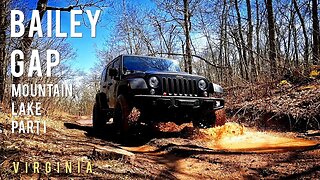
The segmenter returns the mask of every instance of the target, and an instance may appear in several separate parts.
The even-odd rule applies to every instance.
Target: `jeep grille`
[[[198,95],[198,91],[197,82],[198,81],[194,80],[183,78],[162,78],[162,93],[166,92],[168,96],[169,95],[188,96],[196,96]]]

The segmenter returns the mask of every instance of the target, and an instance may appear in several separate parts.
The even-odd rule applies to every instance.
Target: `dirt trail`
[[[91,161],[93,165],[93,174],[72,172],[72,174],[63,174],[51,173],[50,177],[78,178],[107,179],[222,179],[300,178],[307,177],[313,179],[320,177],[320,151],[319,147],[320,137],[316,136],[310,137],[295,133],[260,132],[236,123],[228,123],[223,126],[202,130],[193,129],[191,124],[185,124],[178,126],[173,123],[167,123],[158,126],[158,130],[151,130],[142,126],[133,126],[132,135],[124,139],[119,138],[111,124],[107,124],[102,134],[96,134],[91,127],[90,117],[57,117],[53,119],[47,119],[48,132],[45,136],[22,135],[16,136],[8,133],[9,127],[6,123],[5,118],[0,118],[0,122],[7,132],[7,136],[0,136],[2,143],[1,153],[5,157],[0,157],[1,177],[6,178],[30,177],[43,178],[47,177],[45,173],[35,174],[24,174],[20,175],[14,174],[11,165],[13,161],[37,161],[43,164],[47,161],[79,161]],[[53,171],[58,167],[52,166]]]
[[[161,163],[168,167],[172,175],[177,178],[180,179],[227,178],[233,177],[235,174],[238,178],[251,177],[261,178],[259,172],[256,174],[252,173],[249,168],[241,167],[238,173],[234,172],[228,175],[232,171],[237,169],[226,169],[220,164],[227,163],[236,163],[237,159],[242,160],[237,163],[243,163],[243,165],[254,162],[262,156],[270,156],[270,161],[274,161],[278,157],[285,156],[288,154],[305,151],[309,149],[316,148],[319,141],[305,139],[303,138],[289,137],[283,133],[261,132],[251,129],[246,128],[236,123],[227,123],[225,125],[213,128],[203,129],[194,133],[188,139],[188,143],[186,144],[171,139],[171,144],[165,150],[159,151],[155,146],[145,145],[138,147],[122,147],[127,150],[136,153],[141,153],[150,157],[154,160],[154,163]],[[243,161],[242,157],[253,157],[248,163],[247,159]],[[320,155],[319,150],[316,153],[318,159]],[[318,176],[320,169],[317,169]],[[272,153],[278,153],[277,155],[273,155]],[[266,163],[262,161],[260,165]],[[195,146],[195,144],[200,144],[199,146]],[[288,162],[286,163],[293,164],[292,162]],[[215,174],[211,171],[218,172]],[[169,149],[169,153],[165,151]],[[298,157],[295,161],[299,161]]]
[[[207,129],[202,129],[196,132],[189,138],[190,142],[197,141],[205,147],[214,150],[234,152],[275,152],[290,151],[309,148],[317,145],[319,143],[317,141],[300,138],[292,137],[285,136],[284,133],[264,132],[260,132],[252,129],[246,128],[236,123],[226,123],[225,125]],[[150,153],[155,151],[156,147],[148,145],[144,145],[137,147],[122,147],[125,149],[131,151],[145,153]]]

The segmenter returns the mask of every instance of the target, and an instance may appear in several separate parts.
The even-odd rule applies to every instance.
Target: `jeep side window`
[[[111,66],[111,64],[109,64],[106,69],[105,79],[105,83],[106,81],[110,81],[111,77],[109,75],[109,70]]]
[[[117,69],[118,71],[118,76],[117,74],[118,78],[120,74],[120,58],[117,58],[113,63],[113,68]]]
[[[104,81],[105,82],[106,80],[106,76],[107,68],[104,68],[104,69],[101,75],[101,81]]]

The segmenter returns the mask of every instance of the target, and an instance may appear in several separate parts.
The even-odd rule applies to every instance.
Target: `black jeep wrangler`
[[[119,132],[125,133],[128,129],[129,125],[129,115],[135,106],[140,112],[139,121],[148,124],[159,121],[171,121],[179,124],[192,121],[195,127],[210,127],[215,124],[215,111],[224,107],[224,99],[220,98],[224,90],[218,85],[210,82],[205,78],[201,76],[189,74],[181,71],[177,61],[169,59],[144,56],[128,55],[121,55],[116,58],[107,64],[102,73],[100,84],[100,91],[96,94],[96,98],[93,110],[93,127],[96,129],[103,127],[109,119],[113,117],[113,123]]]

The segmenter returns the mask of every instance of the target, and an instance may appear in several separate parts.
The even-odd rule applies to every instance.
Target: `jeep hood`
[[[185,72],[166,72],[150,71],[146,71],[145,74],[150,76],[151,75],[156,75],[156,76],[158,75],[164,77],[171,77],[178,76],[186,78],[194,78],[199,79],[201,78],[206,79],[205,77],[197,75],[191,74],[189,74]]]

